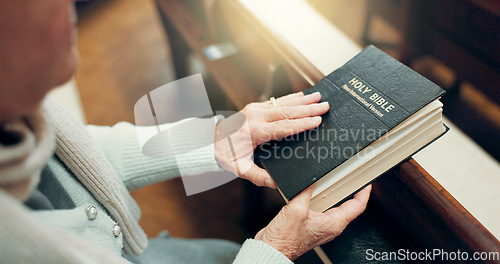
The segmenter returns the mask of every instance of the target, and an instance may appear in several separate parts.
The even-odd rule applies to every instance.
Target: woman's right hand
[[[309,209],[310,202],[313,190],[312,186],[298,195],[287,204],[270,223],[267,227],[258,232],[255,239],[265,242],[279,251],[292,261],[301,255],[317,246],[325,243],[340,235],[349,223],[357,217],[365,210],[369,197],[371,189],[371,185],[369,185],[355,195],[353,199],[347,201],[342,204],[323,213],[316,212]]]

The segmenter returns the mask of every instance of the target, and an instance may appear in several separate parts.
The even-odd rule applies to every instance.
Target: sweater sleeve
[[[260,240],[247,239],[242,246],[233,264],[252,264],[256,263],[267,264],[294,264],[287,257],[277,250],[271,246]]]
[[[191,118],[182,120],[177,123],[189,122],[198,129],[183,130],[171,129],[176,123],[172,124],[160,125],[160,131],[173,130],[168,132],[168,144],[164,145],[161,157],[149,157],[142,153],[140,140],[136,126],[126,122],[121,122],[111,127],[107,126],[98,126],[88,125],[87,129],[94,140],[104,153],[128,189],[130,191],[161,181],[181,176],[180,171],[184,174],[194,175],[221,170],[215,159],[214,152],[215,123],[222,117],[217,116],[212,118]],[[185,153],[189,151],[189,157],[180,160],[175,158],[175,153]]]

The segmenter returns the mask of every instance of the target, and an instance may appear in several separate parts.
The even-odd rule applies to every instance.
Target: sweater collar
[[[6,191],[18,199],[22,201],[26,200],[37,185],[39,181],[40,173],[48,160],[53,154],[55,146],[55,137],[44,111],[40,108],[24,117],[11,121],[0,128],[0,188]]]

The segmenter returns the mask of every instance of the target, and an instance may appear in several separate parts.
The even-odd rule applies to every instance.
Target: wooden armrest
[[[400,228],[405,236],[416,249],[442,249],[448,252],[454,252],[458,249],[469,252],[500,252],[500,242],[489,232],[458,202],[417,163],[413,159],[409,159],[388,172],[374,183],[373,198]],[[216,61],[210,61],[203,55],[203,48],[214,43],[207,36],[207,29],[197,21],[195,17],[187,10],[179,0],[156,0],[161,13],[172,23],[191,49],[201,57],[207,65],[210,72],[226,94],[238,107],[242,107],[246,104],[257,99],[259,87],[252,86],[240,67],[242,63],[229,59],[223,59]],[[238,1],[227,0],[218,2],[225,5],[221,7],[232,18],[231,23],[241,23],[245,24],[257,33],[263,43],[272,48],[273,55],[289,68],[288,74],[293,86],[298,90],[303,90],[319,81],[324,75],[332,70],[333,65],[342,64],[346,61],[337,61],[331,65],[325,64],[313,64],[311,58],[318,54],[306,54],[297,49],[288,39],[276,35],[274,31],[267,27]],[[340,39],[332,40],[347,44],[346,53],[354,52],[360,48],[347,45],[352,42]],[[252,79],[260,79],[264,76],[255,75]]]
[[[373,196],[377,201],[396,222],[417,249],[443,249],[448,252],[454,252],[458,249],[469,252],[471,257],[474,252],[500,252],[500,242],[487,230],[431,176],[413,159],[409,159],[382,177],[374,185]]]
[[[432,211],[438,215],[457,238],[461,242],[468,245],[472,251],[479,252],[500,252],[500,243],[485,227],[478,222],[476,218],[472,215],[445,189],[414,160],[411,159],[401,165],[394,171],[399,175],[401,179]]]
[[[172,23],[178,32],[186,42],[190,49],[200,57],[206,65],[211,74],[231,101],[240,109],[244,107],[245,105],[258,99],[258,94],[241,73],[229,61],[225,60],[210,61],[203,53],[203,48],[215,44],[210,38],[208,31],[187,9],[180,0],[157,0],[157,4],[159,9],[169,22]]]

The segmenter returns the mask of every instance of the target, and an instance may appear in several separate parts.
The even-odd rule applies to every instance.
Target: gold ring
[[[270,97],[270,108],[272,109],[277,108],[277,106],[276,99],[274,97]]]

